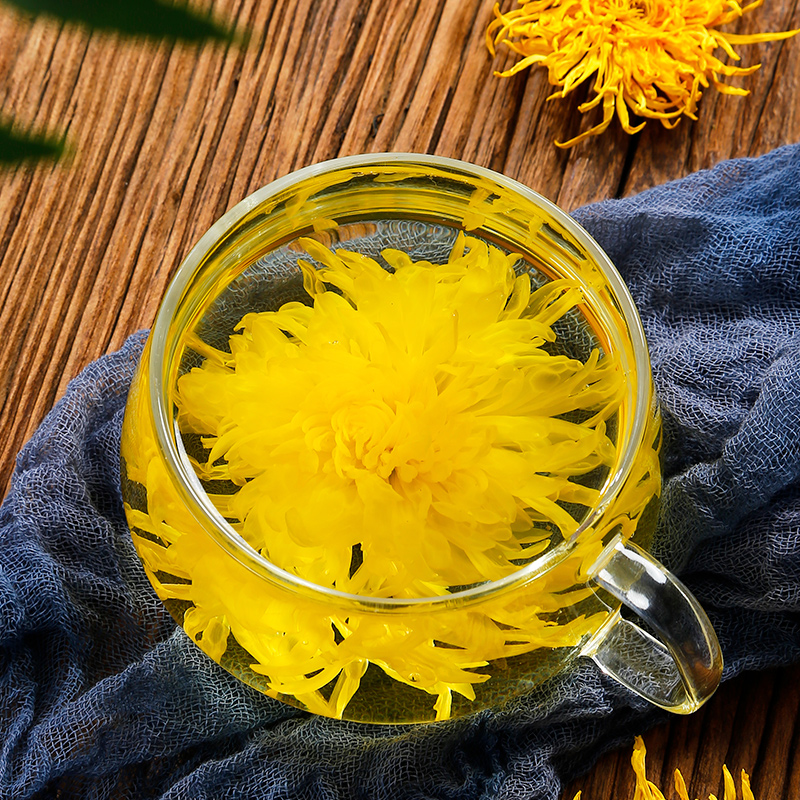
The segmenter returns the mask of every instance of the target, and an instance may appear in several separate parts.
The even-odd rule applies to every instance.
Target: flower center
[[[403,413],[399,414],[382,400],[369,404],[352,404],[341,407],[332,414],[331,423],[334,445],[330,455],[332,466],[341,477],[354,478],[358,472],[372,472],[387,480],[395,469],[394,452],[403,439],[408,427],[408,421]]]

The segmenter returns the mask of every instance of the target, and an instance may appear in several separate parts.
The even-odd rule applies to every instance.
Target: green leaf
[[[65,151],[65,140],[61,138],[55,138],[42,135],[16,131],[9,122],[0,122],[0,163],[13,163],[26,160],[49,158],[56,159],[62,156]]]
[[[190,41],[214,40],[221,41],[233,41],[241,38],[237,33],[218,24],[209,16],[203,15],[188,8],[154,0],[2,0],[30,15],[50,15],[68,22],[79,23],[95,29],[118,32],[130,35]]]

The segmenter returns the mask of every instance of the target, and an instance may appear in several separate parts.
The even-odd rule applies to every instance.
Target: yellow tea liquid
[[[189,636],[212,658],[261,691],[317,713],[358,720],[408,722],[443,718],[503,702],[552,674],[599,628],[609,611],[586,582],[586,572],[614,535],[648,537],[661,484],[658,461],[659,419],[653,403],[645,436],[624,486],[597,515],[602,493],[620,465],[638,379],[626,366],[625,337],[611,336],[599,322],[579,281],[545,271],[488,241],[444,228],[415,249],[373,248],[368,237],[317,234],[289,244],[259,267],[267,273],[282,259],[295,269],[295,288],[261,297],[257,269],[246,271],[184,335],[172,400],[180,447],[198,485],[234,534],[283,573],[275,580],[240,563],[192,514],[161,456],[154,432],[145,357],[132,393],[123,433],[124,495],[134,543],[156,591]]]

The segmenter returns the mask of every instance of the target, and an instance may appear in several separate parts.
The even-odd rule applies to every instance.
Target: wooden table
[[[757,155],[800,138],[800,40],[739,48],[745,64],[762,62],[761,71],[739,82],[753,92],[747,99],[706,92],[698,122],[684,121],[671,133],[653,122],[637,137],[628,137],[615,123],[606,134],[563,152],[552,145],[592,124],[575,111],[576,100],[544,101],[549,89],[544,72],[534,71],[504,81],[491,74],[513,62],[507,53],[491,59],[482,43],[493,0],[221,0],[213,5],[217,16],[255,32],[248,48],[148,42],[95,34],[43,20],[29,21],[0,5],[0,87],[3,114],[42,130],[66,131],[74,154],[69,161],[0,170],[0,377],[0,494],[5,492],[16,453],[79,370],[102,353],[118,348],[131,332],[150,325],[167,282],[192,244],[226,210],[260,186],[296,168],[331,157],[370,151],[402,150],[434,153],[477,162],[524,182],[569,210],[588,202],[630,194],[730,157]],[[681,765],[693,796],[722,795],[721,765],[750,770],[758,800],[800,798],[800,670],[793,668],[733,680],[696,716],[674,721],[646,734],[651,777],[665,786],[674,766]],[[585,800],[631,797],[632,780],[627,751],[607,756],[564,795],[570,799],[580,786]],[[739,31],[800,28],[800,8],[770,1],[738,24]]]

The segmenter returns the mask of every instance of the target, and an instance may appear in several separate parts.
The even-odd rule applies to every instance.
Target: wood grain
[[[628,195],[731,157],[755,156],[800,138],[800,40],[740,47],[744,64],[761,62],[761,71],[737,83],[752,90],[748,99],[706,92],[698,122],[684,121],[673,132],[651,122],[640,135],[626,136],[618,126],[567,151],[552,146],[597,122],[575,112],[581,97],[550,101],[545,73],[536,70],[505,80],[492,75],[514,62],[506,52],[491,58],[482,40],[494,0],[393,0],[221,0],[212,6],[218,18],[250,28],[254,39],[248,47],[203,46],[136,41],[65,27],[48,20],[29,21],[0,4],[0,114],[40,130],[67,131],[73,155],[67,162],[0,170],[0,429],[0,493],[6,492],[16,453],[81,368],[153,320],[161,294],[183,257],[214,220],[249,193],[280,175],[316,161],[359,152],[410,150],[461,158],[498,170],[536,189],[569,210],[604,198]],[[682,768],[693,796],[721,795],[721,765],[750,770],[758,800],[800,798],[800,671],[796,668],[735,678],[696,716],[671,722],[646,734],[651,777],[665,786],[675,766]],[[564,794],[570,798],[582,787],[584,800],[631,797],[633,782],[627,749],[607,756]],[[797,4],[772,2],[737,23],[738,31],[777,30],[800,26]]]
[[[745,770],[751,778],[752,788],[757,800],[792,800],[800,796],[800,726],[796,723],[800,705],[800,667],[744,675],[723,684],[711,701],[692,716],[675,719],[644,734],[643,738],[647,749],[647,776],[669,798],[678,797],[674,790],[674,770],[680,769],[691,797],[705,798],[712,794],[723,799],[723,764],[727,764],[739,788],[741,771]],[[635,778],[630,763],[631,749],[614,751],[601,758],[588,774],[574,781],[563,793],[564,800],[573,800],[577,791],[581,790],[581,800],[614,800],[634,797]]]

